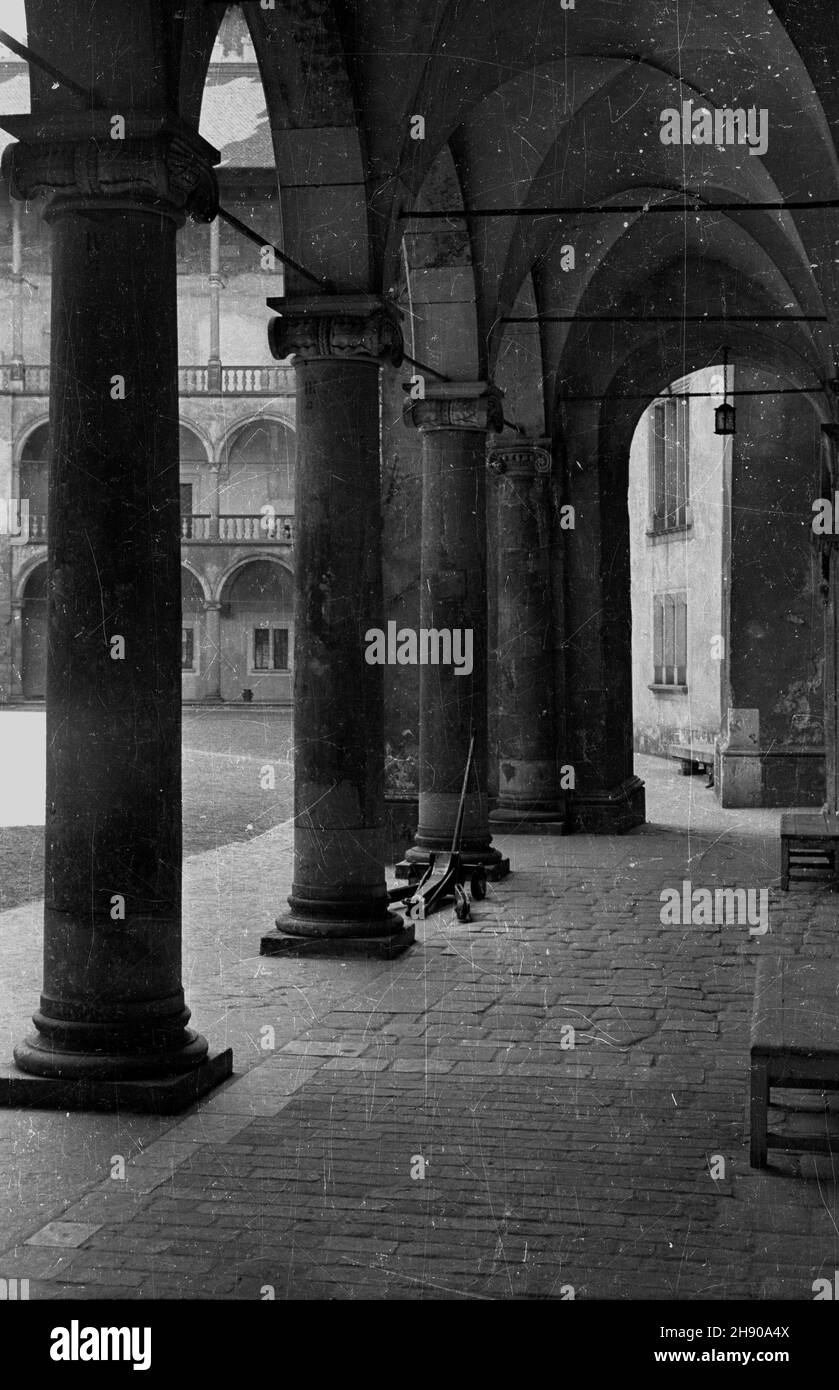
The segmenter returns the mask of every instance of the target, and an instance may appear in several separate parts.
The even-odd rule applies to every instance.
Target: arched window
[[[21,616],[21,679],[24,698],[37,700],[44,699],[46,686],[47,638],[47,565],[43,563],[33,570],[27,579],[23,593]]]
[[[232,576],[225,587],[222,612],[226,627],[243,660],[242,672],[255,677],[271,675],[289,671],[292,663],[293,607],[293,588],[291,575],[284,567],[269,560],[256,560],[245,565]]]
[[[205,492],[210,480],[202,473],[202,466],[207,464],[207,454],[203,444],[194,432],[182,423],[179,428],[181,539],[199,539],[203,537],[202,523],[209,521],[210,504]]]
[[[29,520],[29,534],[31,539],[46,540],[47,530],[49,475],[50,435],[48,423],[36,427],[25,441],[20,456],[18,493],[20,500],[28,502]]]
[[[192,572],[182,565],[181,570],[182,609],[182,655],[181,666],[183,672],[196,672],[198,668],[198,658],[200,646],[200,633],[203,616],[203,593],[200,583]]]

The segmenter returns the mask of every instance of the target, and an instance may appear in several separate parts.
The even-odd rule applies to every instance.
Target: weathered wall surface
[[[812,541],[812,500],[819,495],[819,422],[804,398],[795,396],[739,397],[732,484],[728,742],[723,758],[721,793],[724,805],[786,805],[821,804],[824,795],[823,716],[823,613]],[[738,386],[756,391],[776,383],[758,370],[745,368],[738,370]]]

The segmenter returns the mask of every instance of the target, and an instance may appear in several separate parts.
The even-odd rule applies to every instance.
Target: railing
[[[47,514],[30,513],[28,517],[24,514],[20,519],[20,534],[12,534],[12,544],[34,543],[45,544],[48,536]],[[15,528],[19,521],[15,520]]]
[[[294,375],[292,367],[271,366],[225,366],[213,376],[208,366],[188,366],[179,368],[179,395],[272,395],[293,393],[294,387]]]
[[[195,515],[181,515],[181,536],[183,540],[197,541],[216,540],[215,529],[212,524],[214,520],[209,514],[199,514]]]
[[[294,538],[294,516],[276,515],[272,518],[263,514],[225,514],[215,518],[208,514],[181,515],[181,541],[196,543],[274,543],[292,545]],[[48,515],[29,513],[27,541],[33,543],[45,543],[48,535]]]
[[[219,540],[229,542],[274,542],[290,544],[293,542],[293,516],[267,516],[263,514],[237,515],[228,514],[219,516]]]
[[[238,543],[244,542],[292,544],[294,539],[293,516],[285,515],[269,515],[261,514],[221,514],[217,519],[205,514],[181,516],[181,535],[183,540],[195,543],[207,542]]]
[[[206,395],[265,395],[292,394],[294,390],[294,375],[292,367],[277,365],[265,366],[237,366],[223,367],[213,380],[208,366],[185,366],[178,369],[179,394],[183,396]],[[49,395],[50,366],[13,363],[0,363],[0,394]]]

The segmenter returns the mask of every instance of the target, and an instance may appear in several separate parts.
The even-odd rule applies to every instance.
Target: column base
[[[332,958],[363,956],[368,958],[391,959],[400,955],[412,945],[415,939],[415,929],[412,923],[405,923],[398,914],[389,912],[386,916],[370,920],[352,919],[312,918],[290,913],[277,919],[275,930],[266,933],[260,940],[260,955],[314,956]]]
[[[604,834],[618,834],[627,832],[645,823],[645,784],[636,776],[627,779],[616,787],[605,790],[574,793],[570,820],[574,833]]]
[[[563,811],[558,808],[538,810],[520,810],[505,806],[500,806],[488,814],[491,826],[498,826],[504,834],[560,836],[571,833],[568,821]]]
[[[491,881],[500,881],[511,873],[509,858],[503,857],[497,849],[491,847],[484,850],[461,849],[461,860],[465,869],[484,868],[486,878]],[[451,851],[450,843],[443,847],[437,848],[421,846],[415,846],[408,850],[404,859],[397,863],[394,870],[397,880],[406,880],[419,877],[427,866],[433,853],[439,866]]]
[[[232,1049],[208,1057],[198,1066],[175,1076],[113,1080],[90,1075],[72,1079],[31,1075],[11,1065],[0,1065],[0,1108],[25,1108],[73,1111],[126,1111],[167,1115],[180,1113],[232,1075],[233,1066]]]
[[[718,749],[715,788],[720,805],[726,808],[805,806],[822,806],[825,796],[825,752],[822,746],[778,745],[768,748],[748,748],[725,746]]]

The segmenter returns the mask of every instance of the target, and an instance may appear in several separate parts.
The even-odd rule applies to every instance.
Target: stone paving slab
[[[390,964],[262,961],[254,954],[267,909],[290,865],[282,830],[213,853],[219,874],[209,879],[207,855],[189,865],[189,999],[202,1025],[206,1000],[219,1001],[213,1044],[247,1036],[247,1075],[229,1082],[184,1119],[138,1135],[121,1182],[99,1168],[86,1191],[49,1216],[95,1228],[76,1248],[61,1250],[27,1244],[45,1225],[17,1231],[0,1256],[0,1275],[30,1277],[30,1297],[378,1299],[431,1298],[811,1299],[813,1281],[837,1267],[837,1181],[829,1157],[784,1154],[759,1175],[748,1166],[747,1072],[754,961],[763,952],[817,956],[835,949],[836,894],[822,889],[770,894],[770,932],[754,938],[743,925],[661,925],[660,890],[687,877],[697,886],[768,886],[778,879],[777,813],[704,815],[699,833],[690,822],[614,839],[506,837],[515,869],[461,925],[446,911],[420,924],[420,942]],[[839,1126],[839,1104],[811,1093],[787,1120]],[[272,1049],[261,1045],[264,1024],[275,1027]]]

